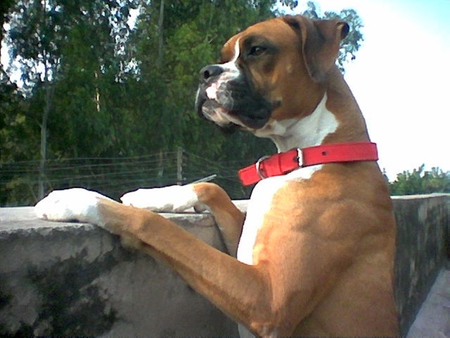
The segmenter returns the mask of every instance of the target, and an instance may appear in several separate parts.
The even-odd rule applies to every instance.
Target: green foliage
[[[2,154],[1,159],[4,161],[9,161],[15,159],[19,159],[23,156],[21,147],[20,146],[20,139],[24,137],[27,134],[23,128],[26,123],[26,119],[24,106],[21,101],[22,98],[15,84],[11,83],[8,77],[5,73],[0,73],[0,110],[2,114],[0,117],[0,143],[2,146]],[[11,154],[15,154],[14,158]]]
[[[391,195],[409,195],[418,194],[441,193],[450,193],[450,172],[445,172],[435,166],[429,171],[425,171],[425,166],[423,163],[421,166],[411,172],[407,171],[397,174],[396,180],[390,184]]]

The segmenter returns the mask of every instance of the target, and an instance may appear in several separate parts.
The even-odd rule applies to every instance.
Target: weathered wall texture
[[[397,227],[396,289],[396,295],[399,311],[402,315],[401,320],[402,332],[406,333],[414,320],[420,306],[425,299],[440,270],[450,257],[449,247],[450,235],[450,195],[426,195],[422,196],[409,196],[397,197],[393,198]]]
[[[31,208],[6,208],[0,211],[0,336],[14,336],[18,337],[35,335],[56,336],[147,337],[238,336],[235,325],[205,299],[194,292],[176,275],[163,265],[157,263],[151,258],[138,252],[130,252],[122,248],[117,238],[94,226],[76,223],[54,223],[37,220],[34,216]],[[397,297],[402,316],[402,328],[406,333],[437,274],[447,258],[444,245],[444,238],[449,238],[450,196],[417,196],[410,198],[396,198],[394,202],[397,220],[399,224],[397,257]],[[220,250],[224,248],[211,215],[171,215],[178,224]]]
[[[35,219],[32,208],[7,208],[0,211],[0,336],[28,337],[33,335],[46,336],[160,337],[237,336],[236,326],[205,299],[196,293],[168,268],[156,262],[148,256],[137,252],[130,252],[122,248],[117,238],[100,229],[90,225],[46,222]],[[222,250],[223,246],[211,216],[180,215],[176,217],[176,222],[201,239]]]

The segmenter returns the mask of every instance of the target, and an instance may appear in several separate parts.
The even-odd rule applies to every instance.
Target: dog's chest
[[[298,169],[286,175],[268,178],[261,181],[256,185],[252,193],[249,203],[241,237],[239,242],[237,254],[237,259],[246,264],[253,265],[253,253],[255,246],[258,233],[261,227],[264,223],[264,219],[267,213],[271,212],[271,208],[274,195],[285,185],[293,181],[310,179],[313,173],[321,169],[323,165],[318,165],[310,167]]]

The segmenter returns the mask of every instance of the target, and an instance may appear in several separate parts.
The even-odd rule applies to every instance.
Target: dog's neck
[[[328,110],[326,106],[327,98],[326,92],[324,96],[314,111],[309,115],[301,119],[291,119],[279,121],[273,121],[269,122],[268,126],[256,132],[255,136],[270,138],[275,144],[279,152],[287,151],[293,148],[302,148],[320,145],[328,135],[332,134],[337,130],[339,123],[333,113]]]
[[[336,68],[329,81],[323,96],[312,113],[299,119],[295,118],[283,120],[271,120],[264,128],[254,131],[254,134],[259,137],[270,138],[275,144],[279,152],[283,152],[295,148],[303,148],[315,146],[327,143],[370,142],[370,138],[367,131],[366,123],[359,107],[351,91],[337,68]]]

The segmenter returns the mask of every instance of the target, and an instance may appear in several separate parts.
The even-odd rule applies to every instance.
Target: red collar
[[[265,178],[283,175],[299,168],[320,164],[346,162],[367,161],[378,161],[378,154],[376,144],[368,142],[361,142],[357,143],[348,143],[328,144],[300,149],[296,148],[285,152],[276,154],[269,157],[263,157],[254,164],[245,168],[241,169],[238,173],[243,185],[247,186],[256,183]]]

